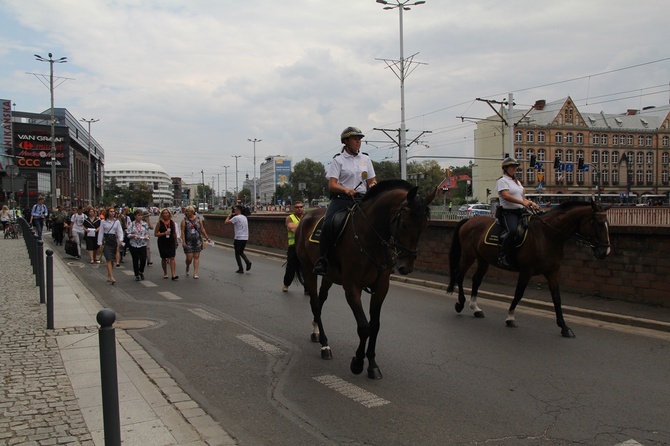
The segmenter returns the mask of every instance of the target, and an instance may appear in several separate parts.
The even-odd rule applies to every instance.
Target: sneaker
[[[141,280],[139,275],[137,275],[136,277],[135,275],[135,280],[138,281],[140,281]]]
[[[288,292],[288,286],[284,285],[282,288],[283,293],[284,292]]]
[[[140,274],[140,279],[143,280],[145,280],[145,278],[143,273]]]
[[[240,269],[239,269],[235,271],[236,273],[240,274],[244,274],[244,270]]]

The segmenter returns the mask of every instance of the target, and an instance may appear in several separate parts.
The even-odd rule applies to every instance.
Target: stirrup
[[[506,255],[504,255],[498,257],[498,265],[502,266],[511,267],[511,266],[508,261]]]
[[[326,259],[322,257],[320,257],[317,261],[314,267],[313,272],[313,273],[318,275],[325,276],[327,273],[328,267],[328,263]]]

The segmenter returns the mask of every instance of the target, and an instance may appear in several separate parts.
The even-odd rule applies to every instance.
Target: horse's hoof
[[[350,369],[353,374],[358,375],[362,373],[364,366],[364,360],[358,361],[356,357],[353,357],[351,362]]]
[[[464,304],[460,302],[457,302],[455,305],[455,309],[457,313],[461,313],[464,308]]]
[[[319,338],[319,334],[316,333],[312,333],[310,337],[311,341],[311,342],[318,343],[320,339]]]
[[[474,312],[474,317],[477,318],[486,318],[482,310]]]
[[[568,327],[564,327],[561,331],[562,336],[568,338],[574,338],[576,337],[573,331]]]
[[[512,328],[517,328],[515,321],[509,320],[507,321],[506,322],[506,326]]]
[[[379,369],[380,368],[375,367],[373,368],[368,368],[368,376],[370,379],[379,380],[383,378],[383,377]]]
[[[331,350],[329,347],[323,347],[321,350],[321,358],[325,360],[330,360],[333,358]]]

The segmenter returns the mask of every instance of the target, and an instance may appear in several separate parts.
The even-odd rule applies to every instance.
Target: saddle
[[[334,214],[332,220],[331,229],[335,235],[333,241],[333,245],[336,245],[342,234],[351,214],[351,209],[344,209]],[[319,243],[320,241],[325,216],[324,214],[317,222],[309,236],[308,240],[313,243]]]
[[[499,220],[497,220],[490,225],[486,232],[484,240],[485,244],[495,246],[501,246],[505,237],[509,236],[509,234]],[[533,215],[529,213],[525,213],[520,216],[516,233],[517,235],[517,243],[514,248],[520,248],[525,241],[528,230],[530,218]]]

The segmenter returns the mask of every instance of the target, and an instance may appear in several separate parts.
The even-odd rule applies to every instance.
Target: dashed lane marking
[[[615,446],[643,446],[642,444],[632,439],[631,439],[624,442],[616,444]]]
[[[285,353],[283,350],[277,347],[262,340],[256,336],[248,334],[244,334],[242,335],[238,335],[237,338],[251,346],[261,351],[275,356],[278,355],[284,355]]]
[[[165,298],[165,299],[174,301],[179,300],[181,300],[181,298],[175,294],[169,291],[160,291],[157,293]]]
[[[321,375],[313,378],[318,382],[343,395],[359,403],[367,408],[379,407],[390,403],[391,402],[373,394],[334,375]]]
[[[198,308],[193,308],[195,309],[191,309],[187,310],[189,311],[195,315],[205,320],[216,321],[221,321],[221,318],[205,310]]]

